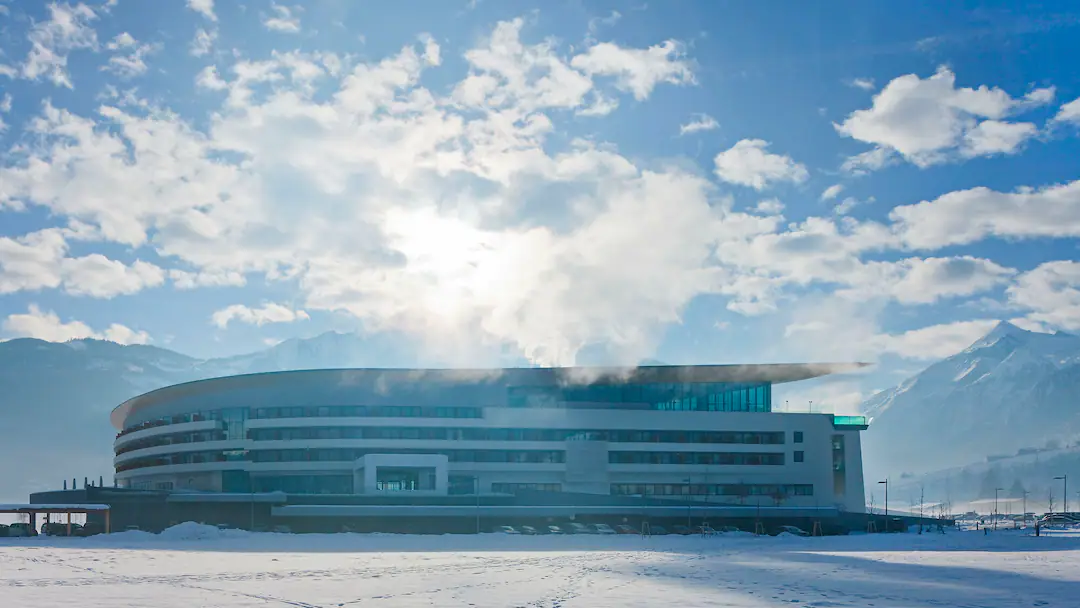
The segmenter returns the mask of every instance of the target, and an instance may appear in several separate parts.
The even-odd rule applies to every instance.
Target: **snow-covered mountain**
[[[228,358],[201,360],[153,346],[125,346],[100,340],[80,340],[57,344],[28,338],[0,342],[0,502],[25,502],[28,492],[55,488],[64,479],[87,476],[111,478],[111,444],[115,434],[109,423],[108,412],[122,401],[139,394],[176,383],[226,375],[298,369],[407,366],[414,361],[391,339],[330,332],[312,338],[288,340],[262,351]]]
[[[1048,441],[1071,443],[1080,433],[1080,337],[1061,332],[1050,334],[1026,331],[1004,321],[965,350],[936,363],[892,389],[879,393],[863,404],[863,411],[874,419],[863,440],[866,470],[881,474],[918,473],[981,461],[991,456],[1015,454],[1019,449],[1045,446]]]

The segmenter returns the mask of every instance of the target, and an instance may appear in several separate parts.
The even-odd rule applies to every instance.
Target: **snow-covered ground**
[[[874,535],[820,538],[731,536],[713,538],[616,536],[524,537],[505,536],[289,535],[224,532],[186,524],[159,535],[129,532],[91,538],[0,538],[0,606],[24,608],[69,607],[303,607],[415,606],[630,607],[634,606],[985,607],[1077,606],[1080,589],[1080,535],[1061,533],[1048,538],[1032,538],[1019,532]]]

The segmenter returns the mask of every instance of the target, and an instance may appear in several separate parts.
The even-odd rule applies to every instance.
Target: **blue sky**
[[[303,2],[122,1],[110,3],[0,3],[0,339],[29,336],[59,341],[85,336],[154,344],[199,357],[225,356],[331,330],[360,331],[413,345],[427,363],[454,365],[625,363],[648,359],[685,363],[859,359],[878,363],[871,374],[800,389],[789,397],[850,409],[863,397],[972,342],[1001,318],[1038,331],[1080,330],[1080,180],[1080,13],[1074,3],[640,2],[519,2],[507,0],[372,3],[326,0]]]

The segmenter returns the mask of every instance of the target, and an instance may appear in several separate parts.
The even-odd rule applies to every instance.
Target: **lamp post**
[[[479,477],[474,475],[473,478],[476,497],[476,505],[475,520],[476,534],[480,534],[481,529],[480,520],[480,486]]]
[[[685,481],[687,485],[687,493],[686,497],[687,503],[687,527],[692,530],[691,507],[691,493],[692,489],[691,484],[691,479],[689,476]]]
[[[1023,513],[1022,517],[1023,519],[1025,528],[1027,524],[1027,517],[1026,500],[1029,492],[1025,490],[1022,492],[1023,504]]]
[[[997,523],[999,518],[998,507],[998,499],[999,493],[1003,488],[995,488],[994,518],[993,528],[995,532],[997,528]]]
[[[887,479],[877,482],[885,485],[885,504],[884,508],[885,524],[885,529],[887,533],[889,531],[888,508],[888,480]]]
[[[1062,512],[1068,512],[1068,505],[1067,482],[1067,474],[1063,475],[1052,478],[1055,480],[1063,480],[1063,499],[1064,503]]]

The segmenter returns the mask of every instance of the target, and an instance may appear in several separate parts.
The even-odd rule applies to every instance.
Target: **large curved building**
[[[166,387],[131,399],[114,409],[111,422],[120,430],[114,444],[115,483],[121,488],[251,494],[280,491],[292,495],[384,495],[430,497],[464,494],[494,495],[536,491],[605,495],[686,498],[745,504],[747,500],[789,505],[826,505],[848,511],[863,512],[863,485],[859,431],[867,427],[862,417],[772,412],[772,385],[850,370],[858,365],[781,365],[660,366],[625,369],[541,368],[458,370],[336,369],[255,374],[211,379]]]

